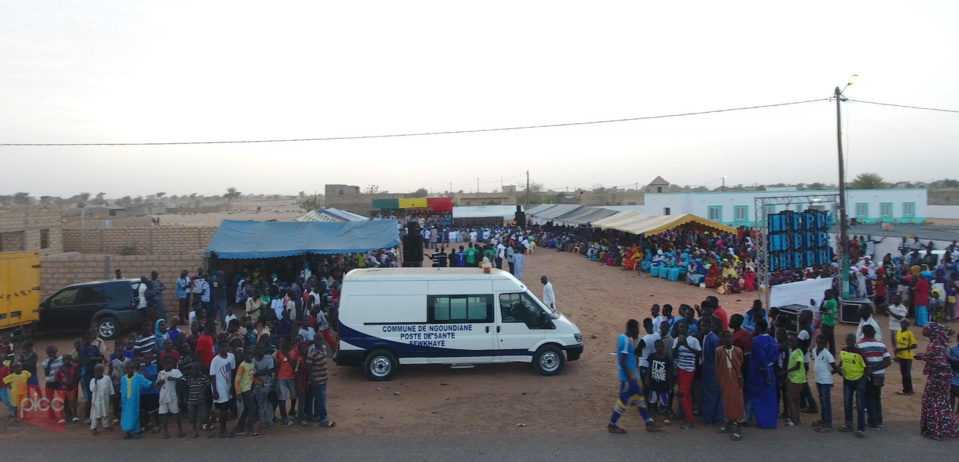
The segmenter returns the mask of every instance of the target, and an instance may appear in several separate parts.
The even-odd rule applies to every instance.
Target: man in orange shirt
[[[277,384],[277,401],[280,408],[281,417],[286,427],[291,427],[295,425],[292,417],[296,416],[296,407],[298,398],[300,398],[295,385],[295,371],[300,361],[300,356],[298,350],[290,345],[286,338],[281,337],[277,339],[278,349],[274,355],[275,371],[275,381]],[[288,415],[286,407],[286,400],[290,398],[290,407]]]

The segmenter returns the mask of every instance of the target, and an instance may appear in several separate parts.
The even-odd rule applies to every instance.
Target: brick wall
[[[33,205],[31,206],[18,206],[0,207],[0,251],[38,251],[43,254],[63,253],[63,239],[61,227],[61,211],[59,206],[49,206]],[[47,233],[46,247],[41,248],[41,233]],[[24,231],[26,236],[26,247],[23,241]]]
[[[144,256],[131,256],[66,254],[50,256],[41,256],[41,300],[45,299],[60,289],[70,284],[115,278],[114,271],[119,268],[125,277],[134,278],[141,276],[149,276],[154,269],[160,273],[160,279],[168,289],[163,292],[165,305],[171,316],[178,305],[175,296],[175,282],[181,270],[186,269],[192,274],[200,267],[204,267],[202,253],[191,254]]]
[[[88,229],[84,231],[73,229],[63,230],[63,248],[65,252],[116,254],[132,251],[132,255],[177,255],[206,249],[218,227],[160,227],[150,226],[146,227],[126,228]]]

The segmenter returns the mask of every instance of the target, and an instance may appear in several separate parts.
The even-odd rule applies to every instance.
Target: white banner
[[[831,289],[832,283],[832,278],[821,278],[772,286],[770,294],[770,307],[780,307],[793,304],[809,306],[809,299],[815,300],[817,307],[821,303],[825,290]]]

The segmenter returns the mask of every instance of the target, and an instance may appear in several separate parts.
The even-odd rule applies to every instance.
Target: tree
[[[306,212],[315,211],[323,207],[323,197],[318,194],[314,194],[310,195],[305,195],[305,197],[297,202],[298,207]]]
[[[544,203],[544,193],[545,189],[542,183],[531,182],[529,185],[528,194],[528,200],[530,204],[537,204]],[[522,190],[517,195],[517,202],[525,202],[527,197],[527,190]]]
[[[821,190],[825,189],[825,185],[823,183],[819,182],[815,182],[809,185],[808,185],[806,189],[813,190]]]
[[[79,198],[80,202],[86,203],[90,199],[91,195],[91,193],[87,192],[82,192],[79,194]]]
[[[142,204],[143,202],[143,198],[142,196],[138,196],[132,201],[136,204]]]
[[[227,192],[222,196],[228,200],[228,202],[232,202],[232,200],[240,197],[241,193],[240,191],[233,187],[231,187],[227,189]]]
[[[379,193],[379,186],[377,185],[368,185],[366,189],[365,188],[364,193],[369,194],[375,194]]]
[[[167,194],[164,192],[157,192],[155,195],[156,198],[161,198]]]
[[[429,193],[427,189],[422,187],[413,192],[413,196],[417,198],[422,198],[427,197]]]
[[[12,202],[15,205],[28,205],[32,203],[32,197],[26,192],[18,192],[13,195]]]
[[[108,203],[105,199],[105,192],[100,192],[96,194],[96,198],[92,201],[94,204],[101,205],[105,205]]]
[[[299,191],[298,194],[299,199],[301,200],[305,199],[306,196],[305,191]]]
[[[850,189],[882,189],[886,188],[886,184],[881,176],[875,173],[862,173],[855,178],[849,185]]]
[[[53,203],[53,196],[46,196],[46,195],[40,197],[40,203],[46,205]]]

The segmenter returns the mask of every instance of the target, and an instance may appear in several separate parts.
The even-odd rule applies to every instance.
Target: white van
[[[396,372],[400,364],[442,364],[464,366],[484,363],[529,362],[543,375],[555,375],[561,371],[566,360],[577,360],[584,349],[581,333],[577,326],[557,311],[544,305],[527,287],[508,272],[494,269],[485,274],[481,268],[385,268],[352,270],[344,277],[339,309],[339,349],[334,359],[340,365],[362,365],[371,381],[389,380]]]

